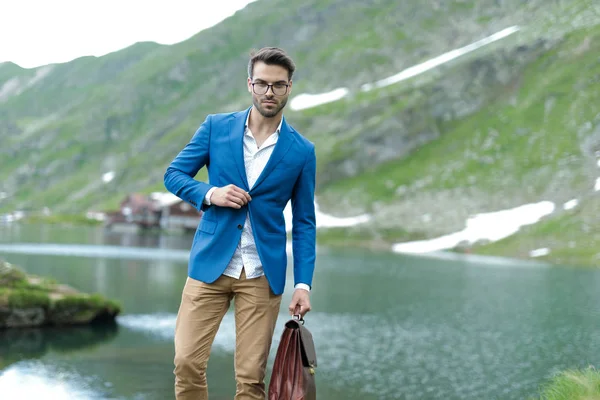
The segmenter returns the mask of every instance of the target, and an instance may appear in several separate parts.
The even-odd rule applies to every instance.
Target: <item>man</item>
[[[211,347],[221,321],[233,299],[236,331],[235,372],[237,386],[235,400],[266,399],[265,371],[286,277],[286,232],[283,211],[290,199],[293,213],[292,238],[295,288],[289,308],[289,313],[303,316],[311,309],[309,297],[314,269],[316,231],[314,201],[316,162],[314,145],[288,125],[283,114],[292,86],[295,64],[283,50],[269,47],[252,54],[249,61],[247,88],[252,97],[252,106],[241,112],[209,115],[167,169],[164,180],[167,189],[203,212],[191,249],[186,281],[177,318],[175,336],[175,399],[203,400],[208,398],[206,369]],[[206,165],[210,183],[196,181],[192,178]]]

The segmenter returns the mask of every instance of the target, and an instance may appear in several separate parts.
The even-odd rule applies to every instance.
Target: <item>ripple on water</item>
[[[460,324],[413,318],[398,319],[372,315],[331,314],[311,312],[305,324],[313,334],[317,351],[320,377],[330,386],[343,390],[351,387],[382,399],[494,398],[519,399],[526,393],[530,395],[538,387],[540,370],[547,376],[556,371],[546,369],[568,364],[574,354],[583,360],[588,349],[600,344],[600,333],[578,332],[568,325],[549,332],[542,332],[523,323],[518,323],[511,326],[491,325],[486,320],[462,319]],[[157,315],[127,315],[119,318],[119,323],[124,327],[144,332],[162,340],[173,340],[176,315],[172,314]],[[235,348],[234,314],[227,313],[214,342],[215,350],[233,353]],[[290,317],[280,314],[270,357],[271,365],[278,345],[284,322]]]
[[[412,388],[403,387],[416,394],[427,382],[427,378],[413,380],[414,374],[411,370],[405,377],[403,373],[407,355],[419,360],[420,353],[413,353],[409,348],[402,346],[403,339],[408,342],[414,341],[414,336],[427,334],[407,330],[399,325],[387,322],[378,316],[366,315],[335,315],[314,312],[307,319],[306,326],[313,333],[321,373],[331,386],[342,388],[359,386],[364,392],[388,398],[398,394],[397,384],[407,385],[407,379],[411,380]],[[147,315],[123,315],[118,320],[120,325],[133,330],[144,332],[158,339],[173,340],[176,314]],[[233,312],[225,315],[214,342],[214,349],[233,353],[235,349],[235,323]],[[289,319],[288,315],[280,314],[269,360],[273,361],[285,321]]]

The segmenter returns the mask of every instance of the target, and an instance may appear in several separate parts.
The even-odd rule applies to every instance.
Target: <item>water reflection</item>
[[[95,378],[82,375],[75,371],[53,364],[49,364],[36,360],[28,360],[15,365],[0,373],[0,393],[3,399],[11,400],[15,399],[30,400],[46,399],[59,400],[118,400],[110,395],[102,389],[102,382],[98,383]],[[110,383],[105,385],[109,387]]]
[[[116,323],[56,328],[47,327],[43,328],[11,329],[0,330],[0,370],[18,361],[41,358],[49,352],[64,354],[88,349],[108,343],[116,337],[118,332],[118,326]]]
[[[99,227],[73,226],[58,227],[51,225],[17,224],[0,227],[0,243],[62,244],[74,244],[148,248],[155,249],[189,250],[193,239],[193,233],[171,233],[151,231],[137,233],[131,232],[117,232]]]

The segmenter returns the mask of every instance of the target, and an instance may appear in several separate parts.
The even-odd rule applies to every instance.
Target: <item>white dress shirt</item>
[[[265,274],[257,250],[253,234],[249,213],[247,213],[240,241],[229,264],[225,270],[224,275],[239,279],[243,268],[244,268],[247,279],[257,278]],[[243,147],[244,161],[248,183],[250,188],[252,188],[268,161],[278,140],[282,122],[278,126],[277,130],[266,139],[260,148],[258,147],[255,139],[249,128],[247,119],[245,125],[245,130],[243,140]],[[204,200],[205,203],[210,205],[210,197],[216,188],[211,188],[207,193]],[[310,291],[310,286],[299,282],[294,288],[301,288]]]

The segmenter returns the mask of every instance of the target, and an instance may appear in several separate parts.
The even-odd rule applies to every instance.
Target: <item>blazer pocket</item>
[[[216,229],[217,223],[216,221],[208,220],[202,217],[201,216],[199,227],[199,231],[201,231],[210,234],[214,234],[214,233]]]

